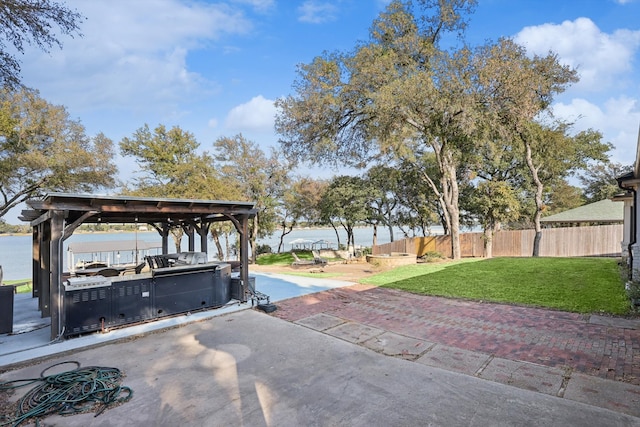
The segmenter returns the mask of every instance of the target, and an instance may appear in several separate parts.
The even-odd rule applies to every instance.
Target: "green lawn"
[[[4,285],[17,285],[17,289],[16,292],[19,293],[23,293],[32,292],[32,282],[29,280],[8,280],[3,282]]]
[[[603,258],[495,258],[487,260],[467,259],[455,262],[432,264],[421,264],[397,268],[362,280],[362,282],[421,294],[545,307],[580,313],[605,313],[619,315],[631,314],[631,308],[617,264],[617,259]]]
[[[256,260],[256,265],[291,265],[295,261],[293,257],[290,252],[282,252],[284,253],[263,254],[258,256]],[[304,252],[300,251],[296,253],[300,259],[306,259],[313,260],[313,255],[308,251]]]
[[[282,253],[262,254],[257,257],[256,262],[257,265],[267,265],[271,266],[282,265],[291,265],[295,260],[290,252],[284,252]],[[301,251],[295,251],[298,258],[302,260],[315,260],[312,252],[308,250],[303,250]],[[339,260],[339,258],[328,258],[327,261]]]

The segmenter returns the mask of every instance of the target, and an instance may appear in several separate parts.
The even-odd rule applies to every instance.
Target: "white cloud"
[[[559,118],[575,123],[574,130],[578,131],[585,130],[590,128],[602,132],[604,136],[604,141],[612,143],[614,147],[611,153],[612,160],[624,164],[632,164],[635,158],[638,133],[638,126],[640,122],[640,103],[637,99],[622,96],[615,98],[609,98],[601,107],[581,98],[575,98],[569,103],[558,103],[553,106],[554,114]]]
[[[256,10],[260,12],[266,11],[272,8],[275,4],[275,0],[234,0],[234,2],[241,4],[248,4]]]
[[[216,91],[216,84],[205,79],[200,74],[189,69],[188,59],[191,52],[216,42],[223,36],[231,34],[243,34],[251,30],[251,24],[239,10],[233,10],[228,5],[172,0],[95,0],[91,1],[73,0],[68,4],[87,17],[81,28],[84,37],[63,38],[64,48],[46,55],[34,48],[23,57],[23,75],[26,84],[37,87],[46,98],[48,91],[63,95],[57,102],[75,106],[77,111],[96,109],[106,105],[131,109],[170,108],[187,94],[196,97],[207,91]]]
[[[534,54],[545,55],[551,50],[558,54],[562,62],[578,69],[581,81],[574,86],[582,90],[599,91],[606,90],[616,83],[620,83],[619,79],[632,70],[634,56],[640,46],[640,31],[621,29],[617,30],[611,34],[604,33],[588,18],[579,18],[574,21],[564,21],[561,25],[551,24],[545,24],[537,26],[526,27],[515,36],[515,41],[526,47],[529,52]]]
[[[306,0],[298,9],[299,16],[298,21],[316,24],[335,20],[338,9],[334,4],[327,2],[323,2],[312,0]]]
[[[262,95],[258,95],[246,103],[237,106],[232,109],[227,116],[225,122],[225,127],[228,129],[241,132],[250,131],[271,132],[273,131],[275,116],[277,111],[273,100],[265,99]]]

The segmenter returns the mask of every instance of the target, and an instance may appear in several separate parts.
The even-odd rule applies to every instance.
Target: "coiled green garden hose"
[[[71,361],[56,364],[49,367],[42,372],[39,378],[23,379],[4,382],[0,382],[0,391],[13,389],[38,383],[17,402],[15,418],[10,420],[0,420],[0,426],[8,426],[17,427],[27,420],[35,419],[37,426],[40,418],[54,413],[65,415],[87,412],[94,410],[96,418],[111,405],[129,401],[133,395],[133,391],[128,387],[119,385],[123,375],[118,368],[93,366],[81,368],[79,362]],[[65,364],[76,364],[76,369],[50,375],[44,375],[53,367]]]

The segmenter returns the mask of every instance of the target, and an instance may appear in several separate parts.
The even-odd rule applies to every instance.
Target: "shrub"
[[[257,245],[256,248],[256,255],[266,254],[270,254],[273,252],[271,247],[267,244],[263,244],[261,245]]]
[[[444,257],[440,252],[436,251],[429,251],[419,258],[425,262],[433,262],[444,259]]]

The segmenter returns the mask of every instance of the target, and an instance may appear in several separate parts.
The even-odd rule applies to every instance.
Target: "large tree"
[[[112,187],[117,169],[113,161],[114,150],[112,141],[101,133],[92,138],[86,135],[85,129],[79,121],[72,120],[64,107],[53,105],[40,97],[37,91],[26,88],[15,90],[5,89],[0,91],[0,194],[0,217],[4,216],[10,209],[27,199],[42,196],[45,192],[59,191],[70,192],[81,191],[88,192],[96,189]]]
[[[623,191],[618,187],[617,178],[626,173],[633,171],[632,165],[623,165],[620,163],[606,161],[600,162],[590,166],[579,178],[583,188],[583,193],[586,200],[589,203],[610,198]]]
[[[232,192],[232,187],[222,185],[220,175],[213,167],[213,159],[206,151],[201,153],[198,150],[200,145],[193,134],[176,126],[168,129],[163,125],[159,125],[152,130],[147,124],[135,131],[132,137],[124,137],[120,143],[121,155],[126,156],[133,156],[139,168],[130,183],[128,191],[137,195],[151,197],[164,197],[210,199],[232,199],[237,193]]]
[[[313,179],[308,177],[302,177],[293,180],[285,191],[281,195],[277,208],[280,233],[279,243],[277,251],[279,253],[283,251],[284,247],[284,239],[302,220],[309,224],[316,224],[321,221],[320,204],[321,199],[328,185],[327,181]]]
[[[233,187],[223,183],[220,176],[213,166],[213,158],[206,152],[198,153],[199,144],[193,134],[176,126],[168,129],[163,125],[159,125],[152,131],[146,123],[130,137],[123,138],[120,145],[122,155],[134,157],[139,169],[125,189],[124,193],[147,197],[165,197],[221,200],[228,199],[235,199],[237,194],[233,192]],[[177,251],[180,251],[180,244],[184,231],[180,223],[171,229]],[[212,229],[212,234],[220,257],[223,251],[216,231]]]
[[[240,194],[242,199],[254,202],[258,211],[250,226],[249,242],[252,254],[252,261],[255,262],[256,254],[256,239],[271,235],[278,225],[277,212],[278,203],[290,181],[289,172],[290,168],[276,151],[271,151],[268,156],[258,144],[245,138],[241,133],[231,137],[221,137],[214,142],[216,167],[231,186]]]
[[[355,253],[355,246],[354,229],[357,225],[362,224],[370,217],[369,205],[370,197],[367,185],[364,179],[360,177],[343,175],[335,177],[332,179],[323,196],[320,203],[322,219],[327,224],[331,225],[334,229],[340,246],[340,241],[337,229],[338,225],[342,227],[345,231],[347,236],[347,248],[352,254]]]
[[[72,36],[79,35],[79,26],[84,18],[81,14],[68,8],[62,3],[52,0],[1,0],[0,5],[0,65],[0,80],[3,86],[15,88],[20,85],[20,61],[8,49],[10,45],[19,53],[24,53],[25,45],[34,45],[48,53],[53,46],[63,47],[59,39],[59,34]]]
[[[276,120],[276,129],[282,135],[281,144],[286,154],[294,158],[320,163],[329,162],[363,166],[373,157],[389,155],[408,161],[426,151],[434,152],[437,160],[438,174],[424,177],[442,205],[447,227],[452,235],[452,250],[454,258],[460,258],[458,192],[457,171],[475,131],[473,115],[475,103],[469,90],[469,75],[465,72],[468,63],[467,50],[452,54],[438,48],[443,32],[463,31],[466,25],[464,17],[475,5],[475,0],[425,0],[417,3],[418,12],[411,1],[393,1],[372,25],[369,42],[361,44],[350,54],[328,53],[299,68],[299,80],[293,85],[298,95],[284,98],[276,102],[281,111]]]
[[[494,235],[501,229],[504,223],[508,223],[518,220],[523,215],[524,207],[524,199],[528,185],[527,172],[519,150],[514,148],[512,142],[489,135],[478,147],[470,165],[471,191],[465,191],[463,204],[478,224],[482,226],[484,235],[485,257],[489,258],[493,256],[492,252]]]
[[[545,208],[545,189],[555,180],[561,179],[586,166],[589,159],[603,159],[610,146],[601,142],[601,135],[591,129],[574,135],[570,133],[571,124],[554,119],[551,107],[555,97],[578,79],[577,71],[569,66],[561,64],[556,54],[551,52],[545,55],[528,55],[525,48],[508,39],[501,39],[496,43],[481,47],[474,59],[474,67],[477,71],[477,86],[482,89],[481,96],[485,111],[485,134],[493,139],[509,142],[512,150],[519,151],[528,170],[533,189],[533,198],[536,206],[533,218],[536,233],[532,252],[535,257],[539,252],[541,233],[540,218]]]
[[[439,224],[443,227],[444,234],[449,234],[442,204],[438,197],[439,192],[434,192],[426,177],[437,175],[437,167],[434,153],[427,153],[421,157],[417,157],[410,162],[406,161],[399,165],[398,197],[400,205],[397,209],[397,224],[406,236],[419,234],[423,236],[432,235],[431,226]]]
[[[587,169],[590,160],[603,161],[607,158],[605,153],[611,149],[611,144],[601,142],[602,135],[598,132],[591,130],[583,131],[571,136],[569,131],[571,126],[566,123],[548,125],[532,122],[527,126],[522,128],[518,135],[524,150],[526,163],[529,169],[534,186],[534,199],[536,208],[533,216],[533,220],[536,234],[534,240],[532,251],[532,256],[538,256],[542,234],[540,219],[546,209],[545,198],[545,188],[549,188],[560,179],[570,176],[577,171]]]

